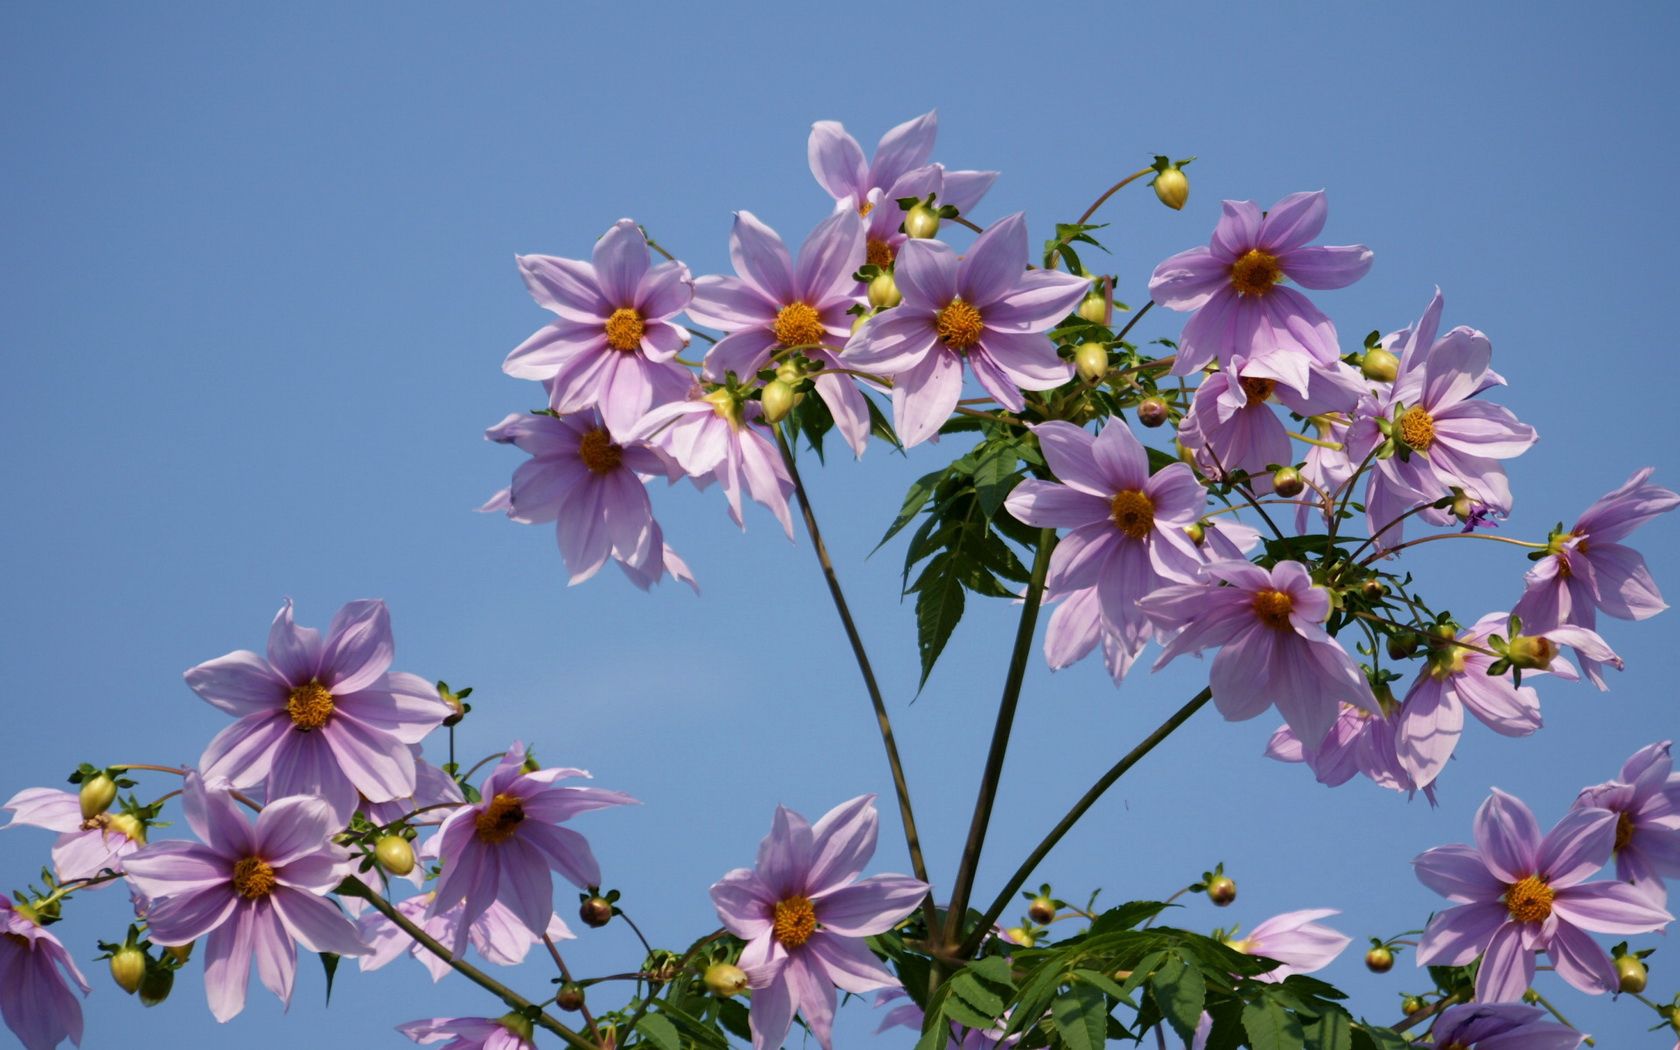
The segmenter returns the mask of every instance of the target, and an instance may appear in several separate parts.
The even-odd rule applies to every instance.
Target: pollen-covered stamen
[[[890,243],[874,240],[868,240],[866,247],[866,262],[877,267],[884,268],[892,266],[896,257],[896,250]]]
[[[1435,439],[1435,429],[1433,417],[1420,405],[1413,405],[1402,414],[1398,421],[1398,428],[1401,439],[1411,448],[1418,451],[1427,451]]]
[[[786,948],[796,948],[805,944],[817,929],[817,918],[812,900],[802,895],[795,895],[775,903],[773,915],[773,937]]]
[[[1261,296],[1267,293],[1285,277],[1284,272],[1276,256],[1259,249],[1251,249],[1233,263],[1230,270],[1232,287],[1241,295]]]
[[[1618,813],[1616,824],[1613,851],[1620,852],[1628,847],[1636,830],[1632,815],[1624,810]]]
[[[579,446],[579,456],[588,470],[599,475],[613,472],[621,466],[623,454],[622,447],[613,441],[609,432],[603,427],[594,427],[583,434]]]
[[[1517,922],[1542,922],[1551,915],[1555,891],[1540,876],[1531,874],[1518,882],[1509,886],[1504,897],[1510,917]]]
[[[1264,403],[1272,396],[1276,383],[1273,379],[1258,377],[1240,377],[1239,384],[1252,406]]]
[[[1116,493],[1111,499],[1111,518],[1117,529],[1131,538],[1141,540],[1149,536],[1154,524],[1154,503],[1142,490],[1128,489]]]
[[[978,343],[983,329],[983,322],[979,309],[957,297],[940,310],[935,319],[936,332],[946,345],[955,350],[966,350]]]
[[[815,308],[805,302],[794,302],[782,307],[778,313],[772,325],[772,332],[779,343],[784,346],[816,346],[822,343],[825,332],[819,313]]]
[[[497,793],[475,818],[475,834],[481,841],[492,844],[499,844],[512,836],[525,818],[522,798],[506,793]]]
[[[628,352],[639,349],[645,328],[644,320],[637,310],[627,307],[617,309],[606,319],[605,330],[608,346],[615,351]]]
[[[875,202],[865,199],[858,206],[858,212],[861,217],[866,217],[871,213],[875,206]]]
[[[334,700],[332,694],[316,679],[293,688],[288,697],[286,708],[295,728],[305,732],[320,728],[328,722],[334,710]]]
[[[1252,608],[1259,619],[1273,629],[1287,629],[1291,626],[1290,615],[1293,609],[1293,598],[1289,593],[1274,589],[1265,589],[1257,592],[1252,600]]]
[[[278,883],[273,867],[258,856],[247,856],[236,862],[234,866],[231,881],[234,891],[247,900],[257,900],[270,894]]]

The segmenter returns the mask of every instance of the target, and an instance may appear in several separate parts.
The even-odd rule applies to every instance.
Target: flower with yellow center
[[[934,326],[940,339],[953,350],[965,351],[977,344],[983,331],[983,321],[980,311],[973,305],[959,298],[951,300],[935,317]]]
[[[1286,630],[1291,628],[1290,615],[1294,606],[1293,596],[1285,591],[1274,589],[1261,589],[1255,593],[1252,602],[1252,607],[1257,617],[1268,626],[1280,630]]]
[[[1276,383],[1273,379],[1261,377],[1250,377],[1244,376],[1239,379],[1239,384],[1251,405],[1259,405],[1270,399],[1275,389]]]
[[[866,245],[866,263],[882,268],[892,267],[898,251],[890,243],[876,240],[869,240]]]
[[[1508,888],[1505,895],[1506,906],[1512,921],[1541,923],[1551,915],[1555,892],[1546,881],[1538,875],[1530,874]]]
[[[1435,441],[1435,429],[1434,420],[1430,413],[1420,405],[1413,405],[1405,410],[1397,421],[1397,428],[1401,439],[1408,447],[1420,452],[1426,452]]]
[[[1148,537],[1154,528],[1154,503],[1147,494],[1137,489],[1128,489],[1116,493],[1111,499],[1111,518],[1116,528],[1133,539],[1142,540]]]
[[[596,426],[585,432],[579,442],[579,456],[588,470],[597,475],[609,474],[621,467],[623,456],[623,448],[613,441],[611,435],[604,427]]]
[[[278,882],[274,869],[268,862],[257,856],[246,856],[234,864],[231,880],[234,891],[245,900],[256,900],[267,896],[273,892]]]
[[[505,793],[497,793],[478,813],[474,819],[475,834],[478,840],[492,845],[501,843],[512,837],[525,818],[523,801],[520,797]]]
[[[334,700],[332,694],[317,680],[312,680],[291,690],[286,703],[286,710],[295,728],[305,732],[318,729],[327,724],[334,710]]]
[[[614,310],[605,323],[605,332],[608,346],[613,350],[621,352],[631,352],[640,348],[645,329],[644,318],[635,308],[622,307]]]
[[[1246,252],[1231,265],[1230,272],[1231,285],[1239,295],[1252,296],[1264,296],[1285,277],[1277,256],[1257,248]]]
[[[795,895],[779,901],[774,905],[773,914],[772,935],[783,947],[791,949],[803,946],[811,937],[818,927],[814,905],[810,899],[802,895]]]
[[[771,326],[773,335],[780,344],[786,347],[816,347],[822,344],[826,332],[817,309],[801,300],[783,306],[778,312]]]

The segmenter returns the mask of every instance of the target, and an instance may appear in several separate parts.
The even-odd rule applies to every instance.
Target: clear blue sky
[[[476,755],[528,737],[551,762],[585,767],[647,805],[580,819],[632,914],[658,943],[677,947],[714,926],[706,886],[751,856],[778,801],[813,815],[861,791],[891,791],[867,706],[810,555],[755,507],[739,535],[714,492],[659,491],[659,518],[706,590],[637,592],[614,572],[568,590],[551,532],[472,513],[519,461],[480,435],[506,412],[535,407],[532,388],[500,374],[504,353],[544,321],[512,266],[516,251],[578,256],[616,218],[633,215],[700,273],[725,271],[731,210],[749,208],[796,242],[829,210],[804,161],[810,122],[838,118],[863,140],[937,105],[944,162],[1003,171],[981,217],[1025,209],[1037,238],[1156,152],[1200,156],[1182,214],[1128,189],[1105,210],[1121,295],[1136,303],[1156,261],[1206,238],[1223,196],[1270,202],[1295,189],[1329,188],[1328,243],[1369,243],[1376,267],[1354,288],[1321,296],[1350,348],[1369,330],[1409,324],[1440,284],[1448,321],[1488,331],[1511,405],[1543,438],[1511,471],[1518,508],[1508,532],[1534,538],[1646,463],[1677,483],[1674,337],[1675,8],[1559,5],[953,5],[939,8],[371,4],[273,8],[188,5],[8,5],[0,15],[0,342],[7,363],[0,418],[6,771],[0,792],[61,781],[76,762],[192,761],[225,718],[185,689],[182,669],[235,648],[257,648],[283,594],[318,626],[346,599],[379,596],[391,602],[401,669],[477,687],[461,746]],[[1343,909],[1338,926],[1358,938],[1416,926],[1437,903],[1406,863],[1424,847],[1468,838],[1471,813],[1493,783],[1529,799],[1546,824],[1639,746],[1676,731],[1674,617],[1608,630],[1629,665],[1607,696],[1561,682],[1542,685],[1547,728],[1523,742],[1471,727],[1434,811],[1359,782],[1331,791],[1259,755],[1274,720],[1230,725],[1205,712],[1117,788],[1043,870],[1064,896],[1161,897],[1222,858],[1242,888],[1231,912],[1196,903],[1176,919],[1202,928],[1316,905]],[[864,561],[912,479],[955,453],[952,444],[832,461],[809,480],[890,695],[937,880],[948,880],[966,823],[1014,615],[1004,602],[974,609],[916,704],[912,608],[897,601],[898,545]],[[497,1010],[459,977],[432,988],[412,963],[342,980],[325,1013],[317,968],[304,965],[290,1017],[254,981],[250,1007],[224,1032],[208,1016],[195,966],[163,1007],[143,1012],[90,963],[87,1046],[406,1046],[390,1026],[417,1017]],[[1053,676],[1034,662],[980,883],[986,896],[1069,799],[1201,684],[1187,661],[1115,691],[1092,663]],[[1516,599],[1526,561],[1491,544],[1431,544],[1410,563],[1430,594],[1468,620]],[[1660,1045],[1642,1008],[1587,998],[1548,983],[1570,1015],[1609,1046]],[[1420,987],[1409,955],[1384,979],[1365,975],[1355,950],[1328,972],[1373,1017],[1396,1015],[1400,990]],[[82,960],[120,932],[124,902],[114,890],[77,905],[60,929]],[[0,840],[0,886],[22,885],[46,858],[47,834],[13,830]],[[640,957],[617,925],[568,950],[578,970],[623,970]],[[1680,594],[1679,522],[1662,520],[1638,537],[1661,584]],[[888,817],[874,871],[907,869],[895,820]],[[859,1008],[839,1028],[841,1046],[869,1044],[875,1016]],[[1667,948],[1654,957],[1652,992],[1673,993],[1680,974]],[[1150,317],[1140,334],[1176,335],[1173,317]],[[549,974],[532,965],[514,980],[540,991]]]

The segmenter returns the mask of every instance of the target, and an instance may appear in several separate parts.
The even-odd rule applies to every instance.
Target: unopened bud
[[[1200,547],[1206,539],[1206,527],[1199,522],[1197,522],[1185,527],[1185,531],[1193,543]]]
[[[1371,972],[1380,974],[1389,972],[1394,963],[1394,957],[1392,952],[1388,947],[1379,945],[1371,948],[1365,956],[1365,964]]]
[[[612,920],[614,913],[614,908],[611,902],[598,895],[586,899],[580,907],[579,912],[580,919],[587,925],[593,928],[605,927]]]
[[[1163,398],[1156,396],[1146,398],[1138,404],[1136,411],[1138,420],[1144,427],[1155,428],[1164,424],[1170,418],[1170,410],[1168,404]]]
[[[1303,492],[1306,486],[1298,470],[1290,465],[1278,469],[1273,475],[1272,480],[1273,488],[1277,495],[1286,498],[1290,498],[1298,495]]]
[[[1468,495],[1460,493],[1455,496],[1451,506],[1452,515],[1461,522],[1469,522],[1475,511],[1475,503]]]
[[[1228,906],[1237,898],[1237,887],[1233,880],[1223,875],[1218,875],[1209,881],[1206,889],[1207,895],[1214,904],[1221,907]]]
[[[1181,210],[1187,202],[1189,194],[1189,182],[1181,168],[1170,166],[1158,173],[1152,183],[1156,195],[1163,204],[1175,210]]]
[[[722,962],[712,964],[704,973],[704,982],[712,993],[723,998],[730,998],[743,992],[748,988],[749,980],[747,974],[738,966]]]
[[[160,1004],[167,999],[172,989],[175,974],[173,969],[152,963],[146,966],[145,974],[138,987],[138,996],[143,1005],[149,1007]]]
[[[574,1012],[581,1010],[585,1004],[586,997],[584,989],[576,983],[568,982],[560,986],[555,998],[556,1005],[563,1010]]]
[[[108,831],[114,830],[124,835],[136,843],[145,844],[147,840],[144,823],[138,817],[129,813],[118,813],[108,817],[105,825]]]
[[[1365,378],[1379,382],[1393,382],[1397,376],[1399,361],[1393,353],[1380,347],[1374,347],[1365,352],[1361,361],[1361,371]]]
[[[1423,1010],[1426,1004],[1419,996],[1408,996],[1403,999],[1402,1007],[1403,1013],[1409,1016],[1413,1015]]]
[[[1510,640],[1506,648],[1505,655],[1513,666],[1526,670],[1546,670],[1559,653],[1558,645],[1545,637],[1517,635]]]
[[[898,306],[902,301],[902,295],[896,284],[892,271],[880,271],[869,283],[867,293],[869,304],[876,309],[887,309]]]
[[[415,856],[411,845],[408,840],[399,835],[389,834],[378,839],[375,845],[375,854],[380,867],[390,874],[401,877],[411,873],[415,865]]]
[[[111,975],[114,981],[125,993],[134,994],[141,986],[145,976],[149,961],[144,951],[134,945],[125,945],[112,954],[109,961]]]
[[[1033,947],[1037,940],[1037,934],[1024,927],[1014,927],[1006,930],[1005,935],[1011,941],[1023,947]]]
[[[519,1012],[511,1011],[496,1019],[497,1023],[505,1029],[527,1043],[531,1042],[535,1036],[532,1021]]]
[[[872,315],[871,313],[862,313],[854,315],[850,329],[851,333],[855,335]]]
[[[1361,586],[1361,592],[1364,598],[1373,602],[1383,599],[1388,593],[1388,589],[1382,581],[1377,579],[1368,579]]]
[[[1028,916],[1032,921],[1041,925],[1046,925],[1053,921],[1057,914],[1057,909],[1053,901],[1043,896],[1038,896],[1028,903]]]
[[[89,820],[105,812],[116,799],[118,789],[116,783],[106,774],[100,773],[82,782],[79,794],[80,811],[84,820]]]
[[[1388,635],[1386,646],[1388,656],[1395,661],[1408,658],[1416,652],[1420,644],[1420,639],[1416,632],[1408,630],[1399,630]]]
[[[190,958],[195,942],[189,942],[183,945],[166,947],[162,950],[178,964],[185,964]]]
[[[940,219],[937,210],[924,203],[918,203],[907,212],[903,225],[905,233],[911,238],[920,239],[932,238],[939,231]]]
[[[1080,377],[1088,383],[1095,384],[1101,382],[1107,374],[1109,366],[1109,349],[1102,343],[1092,341],[1079,344],[1074,351],[1075,368]]]
[[[793,408],[797,396],[791,386],[779,379],[775,379],[766,384],[760,393],[764,421],[772,424],[780,422]]]
[[[1107,324],[1109,317],[1109,307],[1105,297],[1100,291],[1092,290],[1081,300],[1076,309],[1077,317],[1095,324]]]
[[[1622,955],[1615,959],[1620,992],[1638,994],[1643,992],[1647,986],[1648,973],[1643,961],[1632,955]]]

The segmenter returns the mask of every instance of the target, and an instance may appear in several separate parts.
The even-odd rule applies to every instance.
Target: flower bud
[[[1369,601],[1379,601],[1388,594],[1388,587],[1379,579],[1367,579],[1361,586],[1362,596]]]
[[[793,408],[796,395],[792,387],[778,378],[767,383],[763,388],[760,394],[764,420],[772,424],[780,422]]]
[[[1475,502],[1467,495],[1461,492],[1454,497],[1451,507],[1451,511],[1454,517],[1461,522],[1469,522],[1475,511]]]
[[[593,928],[600,928],[610,923],[614,913],[614,908],[611,902],[600,896],[596,895],[585,900],[580,907],[579,912],[580,919],[587,925]]]
[[[1273,488],[1277,495],[1286,498],[1291,498],[1302,493],[1305,488],[1305,483],[1297,469],[1291,466],[1286,466],[1278,469],[1273,475],[1272,480]]]
[[[1170,418],[1170,410],[1168,404],[1163,398],[1156,396],[1146,398],[1138,404],[1136,411],[1138,420],[1144,427],[1155,428],[1164,424]]]
[[[1028,911],[1028,917],[1035,923],[1046,925],[1053,921],[1057,914],[1057,909],[1053,901],[1041,895],[1029,902]]]
[[[144,823],[135,815],[128,813],[118,813],[108,817],[106,824],[107,829],[118,831],[136,843],[145,844],[147,840]]]
[[[1107,324],[1109,317],[1109,308],[1105,296],[1099,290],[1092,290],[1081,300],[1076,309],[1077,317],[1095,324]]]
[[[1373,347],[1364,354],[1361,360],[1361,371],[1365,378],[1380,382],[1393,382],[1397,376],[1399,361],[1393,353],[1380,347]]]
[[[1223,875],[1217,875],[1207,883],[1206,892],[1210,900],[1216,905],[1221,907],[1228,906],[1237,898],[1237,887],[1233,880]]]
[[[1186,203],[1189,195],[1189,185],[1187,177],[1178,166],[1168,166],[1157,174],[1152,183],[1156,195],[1163,204],[1175,210],[1181,210]]]
[[[1365,955],[1365,965],[1371,972],[1379,974],[1387,973],[1392,967],[1394,963],[1394,957],[1392,952],[1388,947],[1379,945],[1372,947]]]
[[[1005,930],[1005,935],[1009,940],[1018,945],[1029,948],[1035,946],[1037,939],[1037,934],[1025,927],[1013,927]]]
[[[89,820],[105,812],[116,799],[118,789],[114,781],[106,774],[100,773],[82,782],[79,794],[80,811],[84,820]]]
[[[569,1012],[575,1012],[581,1010],[585,1004],[586,997],[584,989],[579,984],[568,982],[561,985],[555,997],[556,1005]]]
[[[190,958],[195,942],[189,942],[183,945],[165,947],[162,951],[180,965],[184,965]]]
[[[898,306],[902,301],[902,295],[897,286],[892,271],[880,271],[869,283],[867,293],[869,304],[876,309],[887,309]]]
[[[138,986],[139,999],[143,1005],[149,1007],[157,1005],[167,999],[172,989],[175,974],[174,970],[151,962],[146,968],[144,976]]]
[[[109,962],[111,975],[114,981],[125,993],[133,994],[140,988],[146,973],[149,961],[145,952],[135,945],[129,944],[120,948],[111,955]]]
[[[1394,660],[1400,660],[1408,658],[1416,652],[1420,644],[1420,639],[1416,632],[1408,630],[1398,630],[1388,636],[1386,646],[1388,656]]]
[[[1402,1007],[1403,1013],[1409,1016],[1413,1015],[1423,1010],[1426,1004],[1419,996],[1408,996],[1403,999]]]
[[[1206,536],[1206,528],[1201,522],[1197,522],[1185,527],[1185,531],[1193,543],[1200,547],[1205,542]]]
[[[1559,653],[1558,645],[1545,637],[1517,635],[1509,641],[1504,654],[1513,666],[1526,670],[1546,670]]]
[[[1074,360],[1077,373],[1086,383],[1095,384],[1101,382],[1108,372],[1109,364],[1109,351],[1103,343],[1091,341],[1082,343],[1075,349]]]
[[[920,239],[932,238],[938,231],[940,224],[939,212],[925,203],[918,203],[907,212],[903,225],[905,233],[911,238]]]
[[[850,330],[852,334],[856,334],[865,323],[874,314],[870,313],[861,313],[854,315]]]
[[[415,858],[411,843],[401,835],[389,834],[379,838],[375,845],[375,854],[380,867],[390,874],[401,877],[409,874],[414,870]]]
[[[521,1013],[515,1011],[511,1011],[496,1019],[496,1022],[509,1032],[517,1036],[526,1043],[530,1043],[534,1038],[534,1029],[531,1021]]]
[[[740,967],[724,962],[713,963],[704,973],[704,982],[712,993],[723,998],[729,998],[744,992],[750,983],[747,975]]]
[[[1641,993],[1646,989],[1648,978],[1647,970],[1641,959],[1631,955],[1620,955],[1615,960],[1620,992],[1636,994]]]

